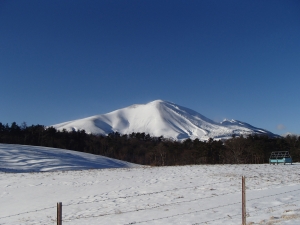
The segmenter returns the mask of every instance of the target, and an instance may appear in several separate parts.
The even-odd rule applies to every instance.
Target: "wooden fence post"
[[[62,225],[62,202],[58,202],[57,205],[57,225]]]
[[[245,176],[242,176],[242,225],[246,225],[246,198],[245,183]]]

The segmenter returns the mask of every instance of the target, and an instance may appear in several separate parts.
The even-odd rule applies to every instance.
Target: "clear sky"
[[[0,122],[10,124],[15,121],[19,123],[51,125],[67,121],[105,113],[134,104],[142,104],[158,99],[167,100],[194,110],[215,121],[221,121],[225,118],[240,120],[265,129],[278,134],[291,133],[300,134],[300,0],[198,0],[94,0],[53,0],[49,1],[33,0],[0,0]]]

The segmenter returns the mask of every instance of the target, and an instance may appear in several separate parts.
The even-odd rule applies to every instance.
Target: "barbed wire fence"
[[[230,181],[225,181],[209,183],[201,185],[176,188],[159,191],[145,193],[141,193],[132,195],[123,196],[110,198],[100,199],[92,201],[86,201],[75,203],[64,204],[64,207],[69,206],[85,204],[89,204],[94,203],[106,201],[111,201],[119,199],[126,199],[130,198],[143,196],[156,194],[174,191],[182,190],[199,188],[200,187],[212,185],[226,183],[231,181],[229,180]],[[42,208],[40,209],[32,210],[10,215],[0,217],[0,219],[2,219],[31,213],[57,208],[57,206],[51,206],[49,207]]]
[[[144,193],[138,193],[136,194],[110,198],[101,199],[97,199],[93,201],[86,201],[66,204],[62,207],[67,208],[72,206],[81,205],[86,205],[94,203],[109,202],[121,199],[127,200],[125,199],[135,198],[143,196],[148,196],[155,195],[168,192],[173,192],[190,189],[195,190],[205,186],[210,186],[232,182],[232,178],[231,180],[211,183],[208,183],[201,185],[176,188],[159,191]],[[207,196],[195,198],[187,200],[179,201],[168,203],[157,203],[152,206],[127,210],[122,211],[121,214],[125,214],[144,211],[170,206],[199,201],[205,199],[217,198],[221,196],[224,196],[232,194],[237,193],[236,189],[235,191],[232,191],[219,194],[215,194],[211,196]],[[209,211],[230,206],[237,205],[238,209],[242,205],[242,201],[237,201],[232,203],[219,205],[217,206],[196,210],[189,212],[178,213],[166,216],[159,217],[145,220],[129,222],[124,224],[125,225],[140,224],[152,222],[166,219],[171,218],[193,214],[198,214],[202,212]],[[78,220],[82,220],[92,218],[98,218],[108,216],[120,215],[120,212],[113,210],[98,214],[77,216],[73,218],[65,219],[64,220],[62,215],[61,223],[67,223]],[[23,215],[40,212],[57,208],[57,206],[52,206],[43,208],[0,217],[0,221],[2,219],[20,216]],[[252,214],[258,214],[263,212],[263,210],[268,210],[286,205],[300,201],[299,198],[282,204],[270,207],[266,207],[255,210],[247,210],[247,215]],[[236,214],[228,215],[209,220],[191,224],[193,225],[208,224],[213,222],[222,220],[226,219],[230,220],[234,217],[242,216],[240,212]],[[247,199],[247,202],[268,198],[300,191],[300,188],[294,190],[277,193],[249,199]],[[47,225],[58,223],[58,219],[53,219],[55,216],[48,220],[42,221],[40,223]],[[211,192],[212,191],[217,189],[210,188]],[[255,189],[247,189],[247,191],[253,190]]]

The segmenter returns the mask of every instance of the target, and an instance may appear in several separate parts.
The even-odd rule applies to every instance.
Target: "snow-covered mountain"
[[[271,136],[278,136],[268,131],[260,128],[253,127],[249,124],[235,120],[225,120],[221,123],[215,122],[192,110],[175,104],[170,102],[160,100],[156,100],[146,104],[137,104],[111,112],[109,113],[53,125],[56,129],[61,130],[65,129],[69,131],[74,130],[80,130],[84,129],[87,133],[92,133],[106,135],[112,132],[118,132],[122,134],[129,134],[133,132],[144,132],[153,136],[162,136],[176,140],[183,140],[187,138],[204,140],[208,140],[209,138],[218,139],[224,139],[229,138],[233,135],[265,134]]]

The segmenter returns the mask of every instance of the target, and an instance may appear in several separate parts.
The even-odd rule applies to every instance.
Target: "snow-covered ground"
[[[118,168],[139,167],[139,165],[134,164],[110,158],[102,156],[67,150],[61,149],[37,146],[16,145],[0,144],[0,171],[5,172],[37,172],[54,171],[71,170],[94,169],[114,168]]]
[[[105,224],[182,224],[186,225],[207,224],[241,224],[241,176],[246,175],[247,224],[290,225],[300,224],[300,163],[291,165],[207,165],[168,167],[150,167],[102,169],[93,169],[66,171],[65,167],[61,167],[64,171],[19,173],[10,173],[0,172],[0,224],[56,224],[56,202],[63,202],[63,224],[88,224],[92,225]],[[28,163],[23,162],[10,167],[8,171],[29,171],[22,168]],[[45,163],[44,170],[47,171],[47,159],[31,165],[31,171]],[[10,149],[11,145],[0,145],[0,156],[2,160],[5,148]],[[15,145],[15,160],[22,151]],[[60,159],[60,163],[64,164],[64,159]],[[2,169],[4,160],[0,162]],[[53,169],[53,164],[48,166]],[[27,151],[31,151],[28,146]],[[30,162],[28,157],[26,162]]]

